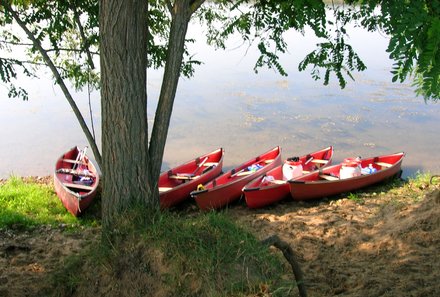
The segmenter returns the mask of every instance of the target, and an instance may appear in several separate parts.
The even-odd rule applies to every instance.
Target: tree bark
[[[146,53],[147,37],[147,1],[143,0],[124,1],[114,0],[100,0],[100,36],[101,68],[102,148],[104,185],[102,199],[103,224],[104,230],[111,228],[116,219],[123,217],[126,211],[130,211],[137,207],[141,209],[158,209],[159,202],[157,195],[152,195],[149,172],[147,110],[146,77],[147,57]]]

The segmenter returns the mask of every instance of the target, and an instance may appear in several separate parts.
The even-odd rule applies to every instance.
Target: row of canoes
[[[196,158],[161,174],[158,181],[161,208],[167,208],[177,205],[192,196],[201,210],[217,209],[224,207],[243,197],[250,208],[255,208],[267,206],[290,196],[293,200],[305,200],[319,198],[357,190],[400,174],[404,152],[356,160],[356,165],[361,173],[361,168],[370,169],[368,173],[344,177],[341,173],[345,163],[331,165],[333,156],[333,146],[301,156],[295,158],[296,169],[300,168],[300,173],[294,177],[286,178],[286,163],[281,161],[281,148],[276,147],[239,165],[231,170],[222,173],[224,152],[222,148]],[[96,194],[99,181],[99,175],[92,161],[84,153],[75,146],[57,160],[54,177],[55,188],[57,193],[64,205],[72,214],[76,216],[89,206]]]

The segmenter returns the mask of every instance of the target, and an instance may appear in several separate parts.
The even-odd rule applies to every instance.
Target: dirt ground
[[[311,202],[299,202],[285,201],[274,206],[256,210],[249,210],[242,204],[235,205],[228,210],[229,215],[241,225],[251,230],[260,240],[274,234],[289,243],[295,252],[305,277],[308,296],[440,296],[440,191],[438,186],[430,186],[408,196],[403,192],[393,191],[385,193],[375,193],[357,194],[351,198],[327,199]],[[35,296],[41,287],[45,285],[47,275],[64,260],[67,255],[74,254],[87,245],[97,241],[99,237],[99,229],[87,229],[75,234],[63,231],[64,225],[54,228],[47,227],[25,232],[10,230],[0,230],[0,296]],[[292,295],[298,296],[296,290]]]

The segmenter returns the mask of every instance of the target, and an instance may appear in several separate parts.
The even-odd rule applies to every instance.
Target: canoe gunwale
[[[319,172],[316,172],[304,175],[297,180],[290,180],[289,183],[291,195],[292,199],[298,201],[305,200],[318,199],[324,197],[329,197],[341,194],[360,190],[367,187],[383,182],[396,176],[402,171],[401,168],[405,152],[401,152],[397,153],[377,156],[362,159],[362,167],[365,168],[365,165],[371,162],[373,163],[382,160],[393,165],[389,167],[383,167],[375,172],[358,176],[343,179],[331,180],[319,179]],[[324,171],[324,173],[333,173],[341,168],[342,163],[327,167]]]
[[[246,192],[257,191],[261,189],[261,187],[253,187],[251,188],[244,188],[243,191]]]
[[[197,204],[201,210],[209,210],[221,208],[239,199],[242,194],[243,187],[252,180],[255,179],[264,174],[268,171],[281,164],[281,148],[277,146],[262,154],[243,163],[229,171],[217,177],[207,184],[205,186],[207,191],[195,191],[191,192],[191,196],[195,199]],[[271,160],[267,164],[266,161],[263,167],[247,175],[240,176],[236,174],[245,170],[250,166],[264,161],[267,160]]]
[[[204,189],[202,190],[192,191],[191,194],[191,196],[196,195],[202,194],[203,193],[208,192],[208,189]]]
[[[290,187],[288,180],[284,179],[283,168],[284,164],[280,164],[268,172],[263,176],[250,181],[247,185],[243,187],[242,192],[245,198],[246,203],[249,208],[261,208],[278,202],[290,196]],[[303,167],[302,174],[306,174],[320,170],[330,165],[333,157],[333,146],[329,146],[310,153],[297,156]],[[263,178],[271,176],[267,181]]]
[[[93,182],[90,186],[85,184],[84,187],[88,187],[88,189],[78,189],[78,192],[68,186],[74,184],[74,182],[67,179],[62,178],[70,175],[73,176],[81,176],[67,172],[63,172],[64,169],[73,170],[72,168],[66,168],[67,164],[74,164],[73,162],[65,161],[67,156],[71,156],[75,154],[79,154],[80,150],[76,145],[66,152],[57,159],[53,176],[54,176],[54,183],[55,191],[64,206],[69,212],[75,216],[81,215],[86,208],[91,204],[97,193],[100,180],[100,177],[97,168],[93,162],[88,156],[85,156],[86,162],[77,162],[77,164],[81,163],[87,166],[87,170],[91,173],[86,175],[93,178]],[[80,182],[77,186],[81,187]]]
[[[216,178],[217,176],[221,174],[223,167],[224,154],[225,150],[221,147],[210,152],[192,159],[170,169],[160,174],[158,186],[163,185],[167,185],[170,189],[159,193],[160,205],[161,209],[169,208],[178,204],[191,197],[192,191],[198,191],[196,189],[198,184],[205,184]],[[169,181],[173,180],[172,175],[186,174],[178,171],[183,169],[187,171],[189,165],[196,165],[195,172],[200,171],[202,172],[194,178],[182,179],[174,179],[174,181],[181,181],[180,184],[169,183]],[[213,160],[209,162],[205,162],[209,159]],[[187,174],[194,174],[194,169],[193,172]],[[163,178],[163,183],[160,182]],[[204,165],[210,163],[206,166]]]

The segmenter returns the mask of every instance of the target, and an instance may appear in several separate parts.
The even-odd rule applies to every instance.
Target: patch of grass
[[[0,228],[20,228],[24,229],[31,228],[37,225],[48,225],[64,224],[70,227],[87,224],[91,225],[95,224],[93,219],[80,220],[68,213],[54,192],[53,188],[47,185],[24,181],[18,177],[12,176],[4,183],[0,185]]]
[[[416,188],[422,190],[427,188],[430,184],[430,180],[432,175],[430,173],[426,173],[416,172],[417,173],[413,176],[408,178],[408,186],[414,188]],[[438,179],[433,179],[433,185],[438,184]]]
[[[91,279],[100,284],[95,295],[99,296],[104,293],[108,296],[150,296],[159,289],[166,296],[258,296],[264,292],[271,292],[271,296],[286,296],[287,292],[297,289],[291,281],[282,280],[282,276],[288,274],[292,277],[291,272],[287,272],[285,262],[276,254],[271,253],[268,247],[262,245],[253,235],[239,227],[224,212],[214,212],[192,216],[181,216],[176,213],[163,212],[156,215],[150,224],[144,228],[137,226],[130,230],[126,230],[119,233],[121,237],[112,244],[106,245],[95,245],[88,249],[84,249],[84,254],[79,256],[81,263],[75,258],[61,269],[53,278],[53,285],[48,291],[52,292],[49,296],[68,296],[72,290],[79,292],[87,291]]]
[[[364,201],[358,194],[354,193],[349,193],[347,198],[350,200],[351,200],[357,203],[363,203]]]
[[[200,275],[203,279],[203,296],[209,296],[213,292],[225,292],[229,296],[239,292],[256,293],[261,283],[275,285],[278,280],[274,277],[282,274],[281,265],[278,258],[269,253],[268,248],[261,245],[254,236],[236,225],[223,212],[211,212],[192,218],[187,218],[165,214],[161,215],[159,221],[146,232],[146,240],[157,243],[161,249],[166,252],[166,256],[174,268],[174,273],[170,283],[182,283],[181,276],[185,274]]]

